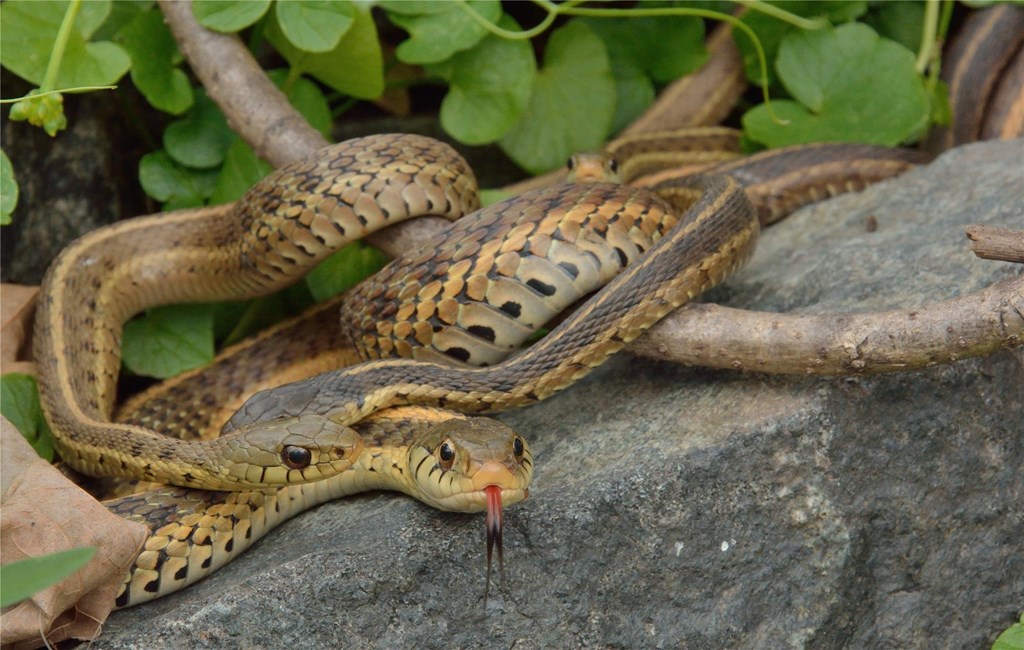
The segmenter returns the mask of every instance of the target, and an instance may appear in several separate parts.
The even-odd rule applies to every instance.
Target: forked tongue
[[[501,488],[496,485],[489,485],[483,489],[487,497],[486,526],[487,550],[487,582],[485,587],[484,604],[486,605],[491,579],[492,551],[496,546],[499,570],[504,581],[502,541],[502,501]]]

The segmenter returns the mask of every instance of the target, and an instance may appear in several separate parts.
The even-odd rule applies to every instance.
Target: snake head
[[[233,464],[229,470],[231,477],[238,481],[240,487],[265,487],[310,482],[331,477],[350,468],[364,447],[362,438],[354,431],[323,416],[311,414],[295,416],[247,424],[220,441],[230,440]]]
[[[502,507],[527,499],[533,468],[532,455],[524,439],[501,422],[487,418],[449,419],[428,430],[410,445],[408,461],[418,488],[417,498],[441,510],[468,512],[486,511],[487,565],[487,586],[485,601],[490,584],[492,552],[496,548],[500,569],[503,563],[502,538]]]
[[[619,183],[623,182],[619,169],[618,161],[613,157],[601,152],[584,152],[574,154],[567,160],[567,183],[587,183],[604,182]]]

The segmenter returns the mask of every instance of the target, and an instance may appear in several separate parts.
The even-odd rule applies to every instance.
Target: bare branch
[[[780,374],[845,375],[905,371],[982,355],[1024,344],[1024,276],[1015,276],[959,298],[911,309],[855,314],[799,315],[749,311],[708,304],[691,304],[678,309],[634,343],[629,350],[640,355],[692,365]]]
[[[1024,263],[1024,231],[1017,231],[1004,228],[980,224],[974,224],[966,227],[965,231],[967,236],[971,241],[971,249],[977,257],[992,260]]]

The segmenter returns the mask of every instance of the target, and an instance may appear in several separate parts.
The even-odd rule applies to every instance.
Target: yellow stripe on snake
[[[417,404],[490,413],[546,398],[584,375],[671,310],[722,279],[750,255],[759,226],[739,184],[726,177],[709,176],[662,182],[651,191],[614,184],[570,185],[535,191],[475,213],[345,297],[345,318],[359,324],[352,341],[370,357],[398,353],[416,358],[372,361],[257,395],[225,425],[226,440],[259,438],[264,451],[259,480],[309,480],[283,468],[340,447],[333,464],[313,475],[333,477],[306,485],[225,494],[173,488],[116,502],[113,510],[154,525],[154,533],[129,576],[118,605],[135,604],[187,585],[229,560],[277,522],[326,499],[381,486],[405,491],[443,509],[490,510],[489,537],[500,534],[500,506],[525,498],[533,463],[521,437],[485,419],[465,420],[447,410],[390,407]],[[474,200],[446,185],[428,191],[418,184],[435,177],[465,179],[435,166],[440,157],[453,162],[454,152],[418,136],[376,136],[324,148],[315,159],[283,168],[255,187],[233,212],[224,209],[213,233],[195,235],[185,250],[157,242],[167,232],[181,242],[197,213],[186,212],[125,222],[86,236],[57,261],[47,282],[37,338],[38,360],[53,352],[41,375],[45,405],[69,455],[84,447],[81,466],[122,476],[142,464],[140,477],[196,481],[191,466],[176,460],[165,444],[210,449],[209,443],[166,441],[160,434],[183,435],[214,431],[246,393],[281,376],[302,377],[338,360],[342,341],[322,342],[337,300],[225,352],[211,367],[170,381],[153,400],[147,394],[124,406],[125,425],[110,427],[120,322],[141,305],[168,299],[197,299],[199,262],[205,253],[215,276],[226,263],[218,246],[228,241],[241,256],[231,288],[253,296],[257,282],[283,283],[284,270],[305,268],[350,230],[360,231],[416,211],[456,213]],[[547,320],[614,276],[613,280],[537,345],[504,362],[500,360]],[[150,460],[124,461],[101,440],[108,427],[135,458],[132,438],[138,434],[171,458],[161,475]],[[333,431],[334,439],[317,446],[281,434],[296,422]],[[249,468],[208,472],[237,490],[255,477]],[[125,298],[124,279],[131,288],[146,280],[170,294]],[[432,492],[436,483],[450,489],[462,482],[461,497],[443,498]],[[251,242],[281,246],[261,263]],[[244,237],[224,232],[233,213],[242,219]],[[93,353],[92,365],[77,366],[77,348]],[[369,192],[385,197],[383,211],[364,201]],[[97,325],[103,330],[100,351],[89,345]],[[355,218],[339,227],[327,217],[341,214]],[[176,264],[150,269],[164,253]],[[184,277],[191,288],[167,287]],[[666,200],[686,210],[680,218]],[[327,190],[328,199],[305,193]],[[396,189],[396,176],[408,184]]]

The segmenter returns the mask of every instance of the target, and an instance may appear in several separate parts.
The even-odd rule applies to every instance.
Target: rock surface
[[[327,504],[284,525],[227,568],[179,594],[112,616],[93,648],[268,647],[501,647],[876,648],[985,647],[1024,610],[1024,356],[1018,349],[921,372],[862,378],[783,378],[686,368],[619,355],[576,387],[543,404],[502,416],[530,439],[538,467],[531,499],[506,512],[506,581],[484,606],[483,517],[442,515],[405,498],[379,493]],[[1009,264],[975,259],[968,249],[962,226],[975,222],[1024,227],[1024,142],[966,146],[896,180],[801,211],[766,232],[752,264],[708,298],[734,306],[777,311],[861,311],[913,305],[950,298],[1022,270]]]

